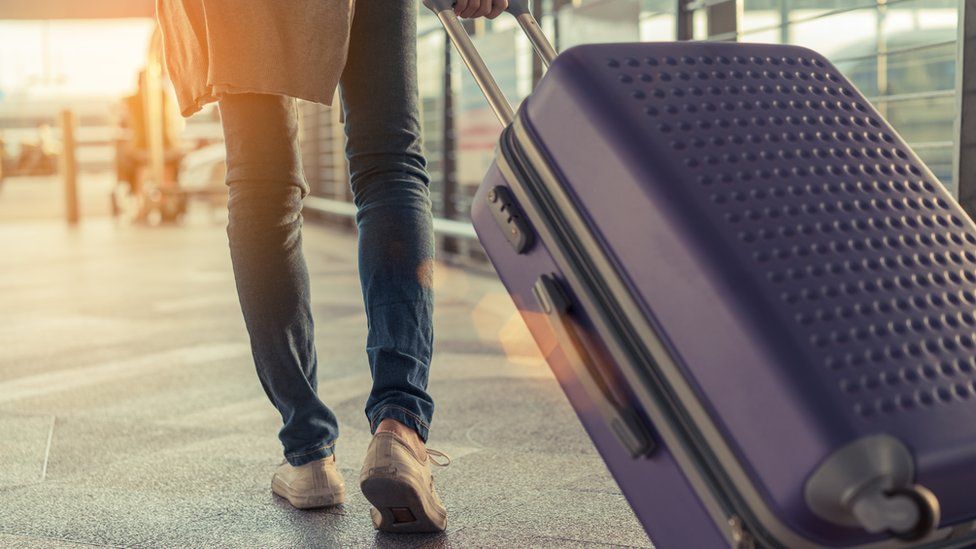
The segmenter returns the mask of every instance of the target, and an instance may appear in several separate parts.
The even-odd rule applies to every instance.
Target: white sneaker
[[[299,509],[306,509],[326,507],[340,504],[344,502],[345,491],[343,478],[336,465],[334,455],[295,467],[286,462],[279,466],[272,477],[272,491],[277,495],[286,499],[295,507]]]
[[[371,515],[375,527],[381,530],[401,533],[418,532],[438,532],[446,530],[447,512],[434,488],[430,465],[447,466],[451,459],[437,450],[425,449],[427,456],[419,456],[409,444],[394,433],[382,431],[375,434],[368,450],[360,476],[360,486],[365,497],[372,504]],[[444,458],[445,462],[434,461],[433,457]]]

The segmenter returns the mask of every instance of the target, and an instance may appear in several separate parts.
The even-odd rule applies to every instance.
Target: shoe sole
[[[361,491],[374,508],[374,526],[380,530],[393,533],[429,533],[445,531],[447,520],[446,515],[438,511],[432,502],[428,501],[413,484],[402,479],[386,477],[371,477],[361,482]],[[377,521],[375,514],[380,515]]]
[[[272,482],[272,492],[285,499],[294,507],[300,509],[314,509],[334,506],[344,503],[344,491],[336,493],[321,495],[313,495],[303,496],[292,494],[287,486],[275,477]]]

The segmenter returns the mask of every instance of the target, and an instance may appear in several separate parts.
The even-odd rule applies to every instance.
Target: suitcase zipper
[[[511,125],[503,131],[499,148],[506,162],[517,172],[524,176],[522,188],[531,199],[531,208],[523,204],[523,210],[534,210],[540,219],[555,235],[559,249],[549,252],[564,255],[564,263],[575,267],[576,274],[585,282],[585,289],[599,303],[607,318],[621,336],[620,346],[635,364],[644,364],[644,373],[654,379],[648,384],[656,394],[655,398],[668,415],[674,416],[687,415],[675,404],[677,400],[646,350],[641,350],[642,344],[609,289],[600,282],[600,277],[570,230],[559,217],[553,205],[554,200],[520,147]],[[669,417],[664,419],[677,436],[686,442],[686,448],[699,472],[713,489],[709,491],[726,518],[727,533],[736,548],[745,549],[756,546],[755,533],[766,531],[753,520],[746,520],[749,514],[745,506],[736,504],[730,496],[731,481],[721,474],[716,458],[709,458],[707,446],[691,425],[691,418]],[[767,536],[764,536],[767,547],[784,547]],[[616,337],[611,337],[606,340],[611,343]]]
[[[756,547],[755,540],[745,527],[741,518],[737,516],[733,516],[728,522],[730,528],[733,545],[733,549],[752,549]]]

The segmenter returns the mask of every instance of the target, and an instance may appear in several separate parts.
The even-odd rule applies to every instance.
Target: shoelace
[[[426,452],[431,463],[439,467],[446,467],[450,465],[452,461],[450,457],[446,454],[440,451],[427,448]],[[440,463],[436,458],[442,458],[446,461]]]

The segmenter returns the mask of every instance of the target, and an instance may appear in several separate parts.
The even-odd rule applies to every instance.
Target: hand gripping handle
[[[514,118],[514,112],[510,104],[487,67],[483,59],[459,21],[454,11],[454,0],[423,0],[424,5],[438,17],[452,42],[488,101],[489,105],[503,125],[509,125]],[[528,7],[528,0],[510,0],[507,12],[513,15],[532,44],[534,49],[548,67],[555,58],[557,54]]]

